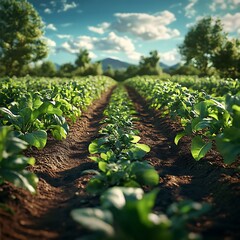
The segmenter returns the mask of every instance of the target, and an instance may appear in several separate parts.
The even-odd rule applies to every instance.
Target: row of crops
[[[85,190],[91,195],[100,197],[100,206],[93,208],[84,208],[72,210],[71,215],[74,220],[93,232],[85,239],[164,239],[168,240],[179,239],[200,239],[199,235],[188,232],[187,224],[209,210],[209,205],[188,201],[184,201],[172,204],[164,213],[153,211],[158,191],[154,189],[159,183],[159,174],[150,163],[143,159],[151,148],[142,142],[134,123],[137,119],[134,105],[123,86],[119,85],[114,91],[107,107],[104,112],[104,117],[98,137],[89,146],[90,159],[98,164],[98,170],[86,170],[81,174],[90,174],[91,178]],[[59,140],[66,138],[69,131],[69,125],[80,117],[83,111],[96,99],[100,98],[101,94],[116,83],[107,77],[90,77],[81,79],[36,79],[30,78],[0,80],[0,183],[11,182],[16,186],[25,188],[35,194],[38,180],[34,173],[26,170],[26,166],[35,164],[34,158],[24,156],[23,151],[29,147],[40,149],[44,148],[49,137]],[[186,80],[176,78],[171,81],[147,77],[136,77],[126,81],[126,84],[136,90],[140,95],[146,99],[150,107],[161,111],[163,116],[169,116],[181,123],[182,129],[175,137],[175,143],[178,144],[182,137],[188,135],[192,137],[191,152],[196,161],[203,158],[211,148],[216,147],[223,157],[225,163],[233,163],[238,159],[240,152],[240,104],[239,85],[238,81],[230,80],[224,84],[226,90],[221,90],[218,84],[212,81],[212,95],[209,89],[207,94],[203,86],[207,86],[205,82],[199,80],[201,84],[196,81],[193,89],[188,88]]]
[[[142,159],[150,150],[149,146],[139,142],[138,131],[134,128],[135,112],[133,104],[129,99],[127,92],[123,87],[116,88],[104,113],[105,117],[102,122],[103,126],[99,132],[99,137],[94,140],[89,146],[90,158],[94,161],[98,163],[98,170],[86,170],[85,173],[93,173],[94,175],[87,184],[87,191],[91,194],[96,194],[100,195],[101,203],[100,207],[75,209],[71,213],[73,219],[93,232],[85,239],[113,239],[117,240],[142,239],[164,239],[168,240],[179,239],[199,239],[199,235],[187,232],[186,223],[196,218],[208,210],[208,205],[187,201],[172,204],[166,211],[166,213],[154,213],[153,209],[158,190],[149,191],[153,187],[159,184],[159,173],[146,161]],[[148,189],[148,194],[144,192],[143,188]]]
[[[229,80],[230,83],[226,82],[225,86],[231,86],[228,91],[224,95],[217,97],[213,95],[219,95],[216,90],[212,96],[199,88],[195,90],[185,87],[175,81],[165,81],[149,77],[143,78],[135,77],[127,81],[127,84],[138,91],[140,95],[146,99],[152,108],[160,110],[163,116],[166,115],[180,122],[183,130],[177,134],[175,138],[176,145],[182,137],[188,135],[192,137],[191,152],[194,159],[199,160],[204,157],[211,148],[216,144],[216,148],[222,156],[225,163],[230,164],[234,162],[238,159],[240,152],[240,88],[238,80]],[[195,88],[198,84],[194,84]]]
[[[101,94],[114,84],[114,81],[106,77],[88,78],[71,80],[67,79],[49,79],[43,78],[35,79],[27,77],[19,79],[3,79],[0,83],[0,184],[6,182],[11,182],[16,186],[28,189],[30,192],[35,193],[38,180],[37,176],[25,169],[28,164],[33,165],[36,159],[24,156],[22,152],[29,147],[35,147],[40,150],[46,145],[49,135],[58,140],[65,139],[69,131],[69,124],[76,121],[83,111],[96,99],[100,98]]]

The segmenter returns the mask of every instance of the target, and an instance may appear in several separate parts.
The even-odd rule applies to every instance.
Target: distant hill
[[[164,70],[168,70],[170,67],[170,66],[161,62],[159,64],[162,69]]]
[[[113,66],[111,67],[115,70],[124,70],[128,68],[129,66],[133,65],[135,64],[133,64],[119,60],[111,58],[106,58],[99,61],[102,63],[102,67],[104,71],[107,70],[108,66]],[[170,66],[164,63],[160,62],[160,66],[163,70],[167,71],[171,69],[176,69],[180,64],[178,63],[172,66]],[[55,64],[55,65],[58,71],[61,65],[56,63]]]
[[[55,64],[57,72],[59,70],[61,65],[56,63]]]
[[[102,67],[104,71],[107,70],[108,66],[111,66],[114,70],[127,69],[130,65],[134,65],[123,61],[122,61],[115,59],[110,58],[106,58],[102,60],[99,61],[102,63]]]

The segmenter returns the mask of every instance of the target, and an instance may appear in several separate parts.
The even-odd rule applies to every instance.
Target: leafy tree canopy
[[[200,70],[203,74],[207,74],[209,69],[212,65],[212,58],[222,46],[224,42],[225,42],[227,38],[227,34],[223,32],[223,28],[220,19],[214,20],[210,17],[206,17],[208,18],[204,18],[197,22],[197,24],[191,28],[185,37],[183,44],[179,46],[180,52],[187,64],[191,63]]]
[[[25,0],[17,1],[19,0],[1,0],[0,3],[0,63],[4,65],[6,69],[6,73],[9,75],[20,75],[22,70],[24,66],[32,62],[35,62],[46,57],[47,53],[47,46],[42,37],[43,33],[43,29],[44,25],[39,15],[36,11],[32,5]]]
[[[141,59],[139,63],[139,70],[138,74],[141,75],[159,75],[161,72],[160,66],[159,65],[160,57],[157,51],[155,50],[150,52],[150,56],[148,57],[141,56]]]
[[[77,58],[75,62],[75,63],[77,67],[86,67],[90,64],[91,60],[90,56],[89,58],[89,54],[88,50],[84,49],[80,49],[80,51],[78,55],[77,54]]]

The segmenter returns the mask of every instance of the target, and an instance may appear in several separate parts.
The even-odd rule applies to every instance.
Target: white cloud
[[[185,15],[186,17],[191,18],[196,14],[196,10],[194,8],[195,4],[199,1],[197,0],[189,0],[189,4],[185,7]]]
[[[223,10],[227,8],[227,5],[225,0],[213,0],[212,4],[208,7],[213,11],[216,11],[217,8],[219,8]]]
[[[68,27],[73,25],[73,23],[65,23],[60,25],[62,26],[60,27]]]
[[[240,12],[233,14],[229,14],[229,13],[224,16],[221,19],[222,24],[223,22],[224,30],[227,32],[232,33],[236,32],[236,33],[240,34]]]
[[[61,39],[67,39],[71,38],[71,35],[57,34],[57,37]]]
[[[44,39],[46,42],[49,48],[50,47],[56,47],[56,42],[50,39],[51,38],[44,37]]]
[[[56,49],[56,42],[49,38],[45,37],[43,37],[43,39],[46,43],[50,51],[50,52],[54,53]]]
[[[58,50],[62,50],[65,51],[69,53],[75,54],[79,52],[79,49],[85,49],[93,51],[102,51],[108,53],[120,53],[118,52],[124,53],[127,57],[128,58],[134,60],[139,60],[141,54],[135,51],[135,47],[131,40],[127,37],[123,37],[117,36],[114,32],[110,32],[107,37],[100,38],[85,36],[79,36],[79,37],[75,39],[71,39],[68,41],[62,44],[61,48]]]
[[[177,48],[173,49],[167,52],[163,52],[161,54],[161,52],[159,53],[160,57],[160,61],[162,62],[162,61],[167,63],[169,64],[179,62],[181,58],[179,53],[177,49],[175,49]]]
[[[52,13],[51,9],[47,8],[44,10],[45,13],[50,14]]]
[[[88,29],[93,32],[95,32],[99,34],[104,34],[105,31],[108,27],[109,29],[110,23],[104,22],[101,24],[100,24],[96,27],[93,26],[89,26]]]
[[[209,7],[212,11],[216,11],[218,9],[226,10],[227,9],[237,9],[235,8],[240,7],[240,0],[213,0],[211,5]]]
[[[110,28],[119,32],[123,32],[130,33],[145,40],[155,40],[168,39],[176,37],[180,35],[180,33],[177,29],[173,29],[166,27],[171,23],[176,20],[175,15],[168,11],[163,11],[152,15],[144,13],[116,13],[115,16],[117,20],[111,24]]]
[[[62,5],[63,3],[62,9],[58,10],[58,12],[65,12],[71,9],[77,8],[78,5],[73,1],[74,2],[69,3],[68,4],[66,0],[62,0]]]
[[[46,27],[46,29],[52,30],[53,31],[57,31],[57,29],[54,24],[48,24]]]
[[[200,15],[196,17],[195,21],[190,23],[186,24],[186,27],[189,28],[193,27],[198,21],[202,20],[205,16],[202,16]]]
[[[91,51],[89,52],[89,56],[92,60],[93,59],[97,58],[97,55]]]

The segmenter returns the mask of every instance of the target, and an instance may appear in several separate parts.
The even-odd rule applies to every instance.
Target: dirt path
[[[240,239],[239,219],[240,207],[239,203],[240,195],[240,176],[236,169],[222,165],[221,158],[216,152],[212,151],[204,159],[197,162],[192,158],[189,149],[190,143],[189,138],[185,137],[177,147],[173,142],[176,132],[180,130],[180,126],[167,118],[162,118],[159,113],[148,109],[145,101],[132,89],[129,89],[129,94],[135,105],[140,120],[136,124],[136,128],[140,130],[141,141],[149,145],[151,150],[147,158],[159,172],[161,179],[159,186],[160,190],[157,200],[156,209],[164,211],[169,204],[178,200],[185,199],[190,199],[201,202],[205,201],[212,204],[212,209],[210,213],[200,221],[190,226],[194,230],[203,233],[204,239],[229,240]]]
[[[15,210],[16,214],[12,216],[1,211],[0,214],[0,239],[7,240],[14,239],[18,240],[53,239],[75,239],[84,232],[71,218],[69,215],[70,210],[78,207],[91,206],[95,206],[98,200],[93,197],[88,196],[84,190],[85,186],[89,179],[89,176],[80,176],[83,170],[95,168],[96,166],[92,161],[88,159],[88,146],[93,139],[97,136],[100,124],[99,123],[103,117],[102,113],[108,102],[111,94],[111,90],[103,96],[101,100],[97,100],[81,117],[76,123],[71,126],[69,135],[66,140],[62,141],[49,140],[47,145],[42,151],[29,151],[27,154],[35,157],[37,162],[33,169],[40,179],[38,187],[38,194],[33,196],[27,192],[18,189],[14,190],[7,186],[9,195],[0,197],[8,198],[11,207]]]

